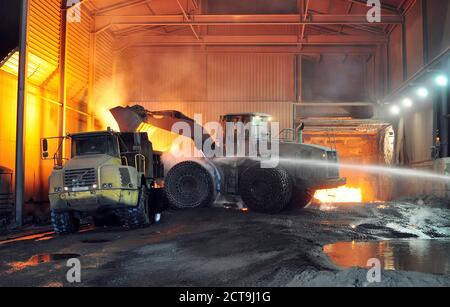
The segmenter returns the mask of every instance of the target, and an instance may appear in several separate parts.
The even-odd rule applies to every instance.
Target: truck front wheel
[[[292,190],[292,185],[288,173],[284,169],[276,168],[262,168],[258,166],[254,166],[245,171],[242,175],[239,185],[239,191],[244,202],[249,208],[255,211],[269,214],[278,213],[286,208],[291,200]]]
[[[149,192],[147,187],[144,184],[140,189],[138,203],[136,207],[131,207],[117,210],[116,214],[117,214],[122,225],[129,229],[136,229],[145,227],[150,224],[149,213]]]
[[[56,234],[61,235],[75,233],[79,230],[80,222],[77,218],[75,218],[72,212],[56,212],[52,210],[51,213],[51,219],[53,228]]]

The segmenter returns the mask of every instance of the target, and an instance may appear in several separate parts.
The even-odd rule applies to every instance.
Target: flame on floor
[[[362,202],[362,192],[360,188],[355,188],[344,186],[335,189],[317,190],[315,193],[314,198],[318,200],[322,203],[358,203]]]

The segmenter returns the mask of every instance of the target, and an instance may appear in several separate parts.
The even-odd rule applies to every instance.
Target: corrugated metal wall
[[[60,85],[61,51],[61,7],[64,2],[60,0],[29,0],[28,61],[27,95],[25,121],[25,143],[26,147],[25,162],[25,201],[42,201],[47,199],[48,191],[48,179],[53,167],[53,161],[42,161],[40,155],[40,138],[59,135],[59,128],[62,121],[60,117],[61,105]],[[93,101],[93,94],[95,85],[111,83],[112,71],[112,36],[108,31],[97,36],[97,42],[91,32],[92,19],[91,14],[92,7],[87,3],[82,3],[81,8],[81,20],[67,23],[66,56],[66,132],[76,132],[88,129],[91,118],[89,103]],[[3,116],[0,127],[0,165],[14,170],[15,153],[15,110],[17,95],[17,69],[8,72],[0,70],[0,112]],[[50,153],[56,151],[57,143],[50,143]]]
[[[323,54],[318,59],[309,60],[305,56],[302,65],[302,100],[307,101],[342,101],[346,102],[353,101],[367,101],[369,96],[368,90],[366,84],[366,73],[367,57],[358,55],[334,54]]]
[[[420,109],[414,112],[405,118],[405,145],[408,155],[408,159],[413,164],[431,160],[431,149],[433,145],[433,112],[432,107],[424,109]]]
[[[197,102],[191,103],[175,101],[172,102],[168,101],[166,102],[149,101],[145,102],[137,102],[149,110],[161,110],[174,109],[182,112],[191,117],[195,114],[201,114],[203,119],[203,123],[213,121],[218,121],[220,116],[228,113],[241,112],[260,112],[269,114],[273,117],[273,121],[277,121],[280,125],[280,129],[291,127],[293,122],[292,115],[292,104],[288,102],[257,102],[235,101],[223,103],[211,102]]]
[[[59,65],[60,32],[60,24],[61,20],[60,11],[60,0],[53,0],[43,1],[33,0],[29,2],[29,20],[28,43],[28,49],[29,53],[33,54],[52,66],[56,69]],[[52,83],[53,89],[56,91],[57,87],[56,83]]]
[[[403,71],[403,63],[402,56],[403,58],[402,37],[402,26],[396,26],[392,32],[389,39],[389,63],[390,83],[390,87],[391,91],[396,89],[402,84],[404,80]]]
[[[31,198],[36,201],[45,200],[48,192],[47,187],[48,177],[54,164],[40,161],[40,141],[42,137],[58,135],[59,115],[58,93],[60,77],[59,73],[60,57],[60,29],[61,17],[60,8],[62,3],[58,0],[50,0],[46,1],[32,0],[29,3],[28,57],[27,98],[25,110],[25,142],[26,146],[25,163],[25,200],[30,202]],[[32,75],[39,75],[43,78],[33,78]]]
[[[268,102],[285,101],[294,101],[294,56],[281,54],[211,54],[207,56],[207,79],[208,101],[264,101]]]
[[[104,88],[110,88],[112,84],[113,55],[112,54],[114,37],[110,32],[105,31],[95,36],[95,45],[94,72],[95,70],[94,78],[95,90],[100,91]]]
[[[422,0],[418,0],[415,3],[405,16],[406,38],[406,49],[407,71],[407,76],[408,78],[415,74],[422,66],[424,63],[424,54],[423,31]]]
[[[68,20],[67,24],[66,53],[66,89],[67,105],[73,108],[84,112],[88,112],[88,105],[89,69],[90,67],[89,62],[91,41],[90,38],[90,29],[92,20],[87,6],[83,4],[81,6],[81,13],[79,22]]]
[[[292,103],[295,99],[294,88],[294,54],[232,54],[182,53],[178,52],[158,53],[152,53],[137,49],[130,49],[122,53],[118,67],[118,75],[126,76],[123,86],[127,93],[127,103],[139,103],[152,110],[171,109],[176,109],[192,117],[194,113],[201,113],[205,121],[217,121],[221,114],[233,112],[262,112],[271,114],[275,120],[279,121],[282,128],[292,127]]]
[[[96,112],[112,95],[112,77],[114,57],[113,48],[114,37],[110,31],[104,31],[98,34],[93,33],[92,29],[93,23],[92,13],[93,8],[89,2],[81,3],[81,9],[80,20],[67,23],[66,80],[66,97],[67,101],[66,120],[66,132],[73,132],[84,131],[97,128],[102,130],[102,125],[95,125],[94,117],[102,115]]]

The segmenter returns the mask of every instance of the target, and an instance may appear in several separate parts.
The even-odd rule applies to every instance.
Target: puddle
[[[11,266],[11,271],[18,271],[23,269],[27,267],[32,267],[37,266],[43,263],[47,263],[57,261],[65,260],[73,258],[77,258],[81,256],[79,254],[71,253],[62,253],[60,254],[41,254],[33,255],[28,261],[24,262],[13,262],[8,264]]]
[[[446,275],[450,274],[450,240],[433,240],[409,239],[407,240],[397,240],[362,242],[342,242],[326,245],[323,250],[330,258],[334,264],[344,268],[357,267],[367,267],[367,261],[371,258],[377,258],[382,262],[382,267],[386,270],[396,270],[411,271],[434,274],[442,274]]]

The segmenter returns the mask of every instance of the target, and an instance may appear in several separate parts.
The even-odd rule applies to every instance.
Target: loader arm
[[[174,110],[156,111],[149,111],[139,105],[135,105],[130,107],[123,107],[121,106],[110,109],[110,111],[115,119],[119,127],[121,132],[135,132],[144,124],[148,125],[171,132],[180,134],[180,131],[172,131],[172,127],[177,123],[184,123],[188,125],[191,131],[189,136],[194,142],[195,146],[198,150],[203,151],[202,147],[205,141],[212,136],[200,125],[193,120],[182,113]],[[200,131],[202,134],[202,141],[201,145],[196,143],[194,131]],[[217,146],[217,144],[213,142],[213,146]]]

